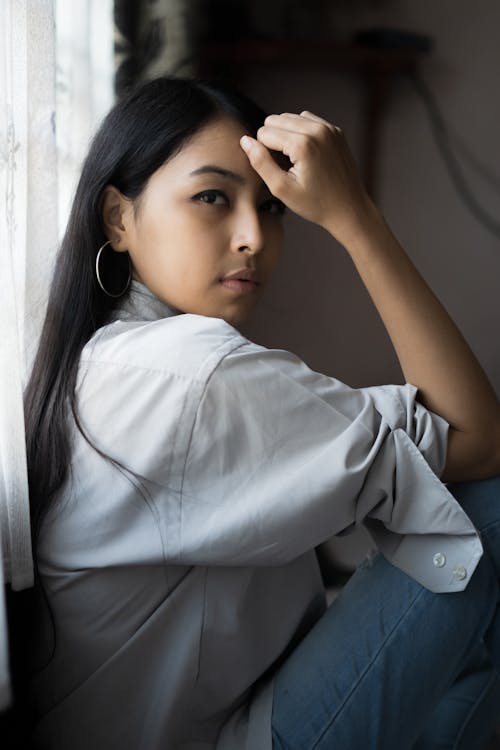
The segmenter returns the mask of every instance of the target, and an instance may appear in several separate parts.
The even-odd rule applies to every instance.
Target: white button
[[[434,565],[439,568],[443,567],[446,563],[446,558],[444,554],[439,552],[434,555],[433,560]]]
[[[456,579],[460,581],[465,579],[467,576],[467,571],[465,567],[461,565],[457,565],[453,571],[453,574]]]

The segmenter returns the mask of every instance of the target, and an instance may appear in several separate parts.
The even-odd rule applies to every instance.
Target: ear
[[[133,211],[132,202],[121,193],[117,188],[112,185],[107,185],[104,189],[101,200],[101,214],[104,231],[114,250],[118,252],[124,252],[128,250],[130,222],[129,218]]]

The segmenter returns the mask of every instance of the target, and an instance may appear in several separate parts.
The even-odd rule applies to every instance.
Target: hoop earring
[[[118,293],[109,292],[105,287],[102,280],[100,267],[101,263],[101,258],[104,262],[104,266],[108,265],[108,273],[114,270],[113,266],[117,267],[115,260],[111,266],[109,259],[102,255],[104,249],[109,245],[111,245],[111,241],[107,240],[99,249],[96,258],[95,267],[97,280],[100,287],[105,294],[110,297],[115,298],[123,296],[129,287],[132,278],[131,271],[130,257],[127,252],[128,277],[124,289]],[[113,252],[117,256],[122,254],[120,253]]]

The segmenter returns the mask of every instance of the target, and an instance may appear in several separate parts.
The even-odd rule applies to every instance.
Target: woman
[[[436,476],[446,481],[493,478],[500,470],[500,410],[490,384],[451,321],[417,273],[363,189],[341,131],[310,112],[265,116],[252,102],[205,84],[162,78],[139,87],[111,111],[94,140],[85,163],[55,272],[43,335],[26,396],[29,467],[40,596],[38,668],[33,684],[38,716],[34,744],[44,748],[235,748],[382,748],[431,747],[438,732],[450,734],[452,744],[473,726],[475,746],[493,728],[498,685],[492,662],[498,632],[499,553],[492,541],[500,514],[497,480],[462,486],[461,498],[483,536],[485,555],[474,524]],[[394,342],[408,385],[353,390],[331,378],[312,372],[292,354],[256,346],[238,332],[276,266],[282,247],[282,213],[285,206],[328,230],[349,252]],[[384,554],[363,565],[327,613],[313,547],[364,520]]]

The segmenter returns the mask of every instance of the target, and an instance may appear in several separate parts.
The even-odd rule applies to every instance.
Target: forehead
[[[180,151],[165,163],[159,170],[170,176],[185,176],[205,165],[214,165],[240,174],[246,179],[261,180],[251,166],[240,144],[240,139],[247,131],[241,124],[234,120],[225,117],[211,121],[194,134],[183,146]]]
[[[242,124],[228,117],[221,117],[207,123],[190,138],[179,153],[191,151],[194,152],[209,149],[220,149],[224,150],[227,146],[236,146],[241,150],[239,143],[241,136],[247,132]]]

